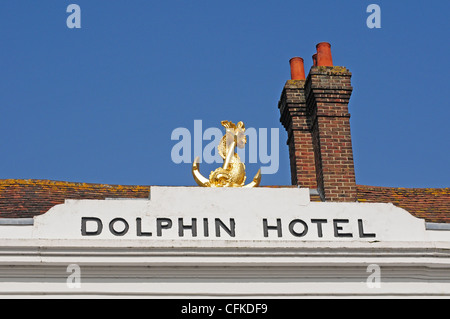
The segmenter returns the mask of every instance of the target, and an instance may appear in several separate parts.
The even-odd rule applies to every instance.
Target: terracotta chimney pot
[[[291,75],[291,79],[294,80],[305,80],[304,60],[300,57],[294,57],[290,59],[289,64],[290,62]]]
[[[333,66],[332,56],[331,51],[331,47],[330,43],[324,42],[320,42],[322,43],[317,44],[316,48],[317,50],[317,66]]]
[[[317,66],[317,53],[316,53],[312,56],[313,62],[313,66]]]

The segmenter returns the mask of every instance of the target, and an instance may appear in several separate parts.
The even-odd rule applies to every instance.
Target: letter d
[[[82,236],[96,236],[101,234],[103,227],[102,221],[98,218],[94,217],[82,217],[81,224],[81,232]],[[87,231],[87,222],[95,222],[97,226],[97,227],[95,231]]]

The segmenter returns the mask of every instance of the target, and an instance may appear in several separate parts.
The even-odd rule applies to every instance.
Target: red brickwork
[[[310,121],[317,166],[316,171],[318,190],[322,193],[324,201],[344,201],[349,202],[356,201],[356,188],[350,127],[348,105],[352,91],[351,80],[351,73],[343,67],[322,67],[312,67],[305,84],[305,91],[308,114]]]
[[[287,143],[289,147],[289,151],[291,172],[291,179],[292,185],[299,185],[306,188],[317,189],[316,169],[314,151],[312,144],[312,139],[309,120],[306,111],[306,103],[304,91],[304,87],[305,81],[299,80],[288,80],[285,85],[278,105],[281,116],[280,120],[288,134],[288,138]]]
[[[287,81],[282,93],[278,107],[279,107],[281,116],[280,120],[287,132],[291,167],[291,178],[292,184],[319,190],[323,200],[328,201],[344,201],[351,202],[356,201],[356,187],[353,158],[348,107],[349,100],[352,92],[351,79],[351,74],[345,67],[329,67],[319,66],[312,67],[306,81]]]

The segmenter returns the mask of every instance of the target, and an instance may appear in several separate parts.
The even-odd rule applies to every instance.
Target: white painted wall
[[[375,296],[450,296],[450,232],[426,230],[424,221],[390,204],[334,203],[314,203],[309,201],[309,192],[305,189],[211,189],[191,187],[151,187],[151,200],[67,200],[65,204],[56,206],[43,215],[35,217],[33,226],[0,225],[0,296],[28,296],[101,297],[124,296],[171,297],[240,297]],[[95,217],[103,222],[102,234],[84,237],[81,230],[81,217]],[[109,231],[109,222],[116,218],[123,218],[129,225],[128,233],[117,237]],[[235,225],[233,238],[222,229],[220,238],[215,236],[215,218],[226,223],[233,218]],[[81,272],[79,288],[70,288],[66,281],[73,274],[67,271],[67,265],[77,264]],[[197,219],[197,236],[192,236],[192,230],[184,229],[184,236],[180,237],[178,226],[179,217],[187,225],[192,223],[192,218]],[[370,288],[370,280],[375,274],[367,269],[372,264],[379,266],[379,288]],[[171,229],[162,229],[162,236],[157,236],[157,218],[171,219]],[[268,237],[264,237],[264,218],[271,227],[281,223],[282,237],[278,237],[277,229],[268,229]],[[142,232],[151,232],[153,236],[137,236],[136,218],[141,218]],[[288,225],[295,220],[293,231],[298,235],[305,231],[302,221],[308,226],[308,231],[303,237],[293,236]],[[361,222],[366,234],[375,234],[375,237],[359,238]],[[322,220],[322,237],[319,237],[317,218]],[[204,231],[204,218],[208,223],[208,237]],[[119,222],[113,226],[120,232],[123,223]],[[352,237],[339,237],[343,234],[352,234]],[[88,224],[92,231],[95,225]]]

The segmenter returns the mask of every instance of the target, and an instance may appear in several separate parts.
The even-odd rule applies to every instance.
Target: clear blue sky
[[[244,121],[247,126],[261,128],[280,128],[280,168],[277,174],[263,176],[262,185],[290,185],[290,174],[286,132],[280,124],[277,104],[285,81],[289,79],[289,59],[294,56],[304,56],[307,73],[317,42],[331,42],[334,63],[351,69],[354,91],[349,105],[357,183],[366,185],[412,187],[450,187],[450,124],[450,104],[448,95],[450,47],[450,2],[446,0],[420,1],[335,1],[231,1],[69,0],[0,0],[0,178],[46,179],[77,182],[148,185],[194,185],[189,164],[176,164],[171,161],[172,131],[179,126],[193,130],[194,119],[202,119],[204,128],[219,127],[221,120]],[[366,8],[371,2],[381,6],[382,29],[368,29]],[[81,29],[68,29],[66,8],[73,2],[81,7]],[[248,175],[253,175],[261,164],[247,164]],[[216,167],[202,166],[205,176]]]

